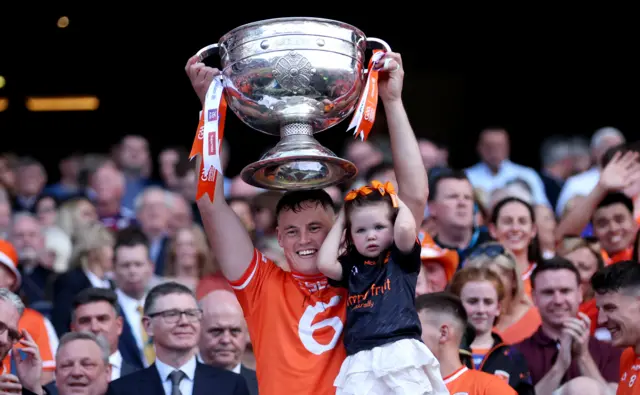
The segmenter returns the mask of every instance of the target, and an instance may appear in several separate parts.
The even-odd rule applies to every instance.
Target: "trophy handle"
[[[370,48],[374,46],[382,46],[387,52],[391,52],[391,49],[388,43],[387,43],[383,40],[373,37],[368,37],[367,39],[366,37],[367,47]],[[369,69],[365,69],[364,68],[363,73],[364,74],[368,73]],[[376,43],[372,46],[371,43]]]
[[[216,44],[212,44],[205,47],[199,50],[196,54],[200,62],[203,62],[203,60],[210,56],[218,53],[219,49],[219,46],[216,42]]]
[[[388,43],[385,42],[385,41],[378,38],[373,37],[369,37],[365,39],[367,43],[376,43],[383,47],[387,52],[391,52],[391,49]],[[368,47],[371,47],[369,44]]]

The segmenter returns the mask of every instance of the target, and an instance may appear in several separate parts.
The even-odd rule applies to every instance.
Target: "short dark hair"
[[[449,179],[460,180],[464,180],[469,181],[468,177],[464,171],[447,168],[438,168],[438,171],[429,171],[429,192],[428,201],[434,201],[437,196],[438,192],[438,187],[441,181]]]
[[[622,143],[610,148],[602,155],[601,160],[601,166],[602,168],[606,167],[617,153],[624,154],[630,150],[626,143]]]
[[[531,274],[530,280],[532,289],[535,289],[535,281],[538,275],[543,272],[547,271],[551,271],[566,270],[571,271],[575,275],[577,284],[580,285],[581,283],[581,279],[580,274],[573,263],[567,259],[559,256],[556,256],[549,259],[540,261],[534,269]]]
[[[629,261],[622,261],[606,266],[595,273],[590,280],[592,289],[599,294],[605,294],[611,292],[619,292],[631,288],[635,288],[640,289],[640,264],[635,261],[627,260]]]
[[[79,292],[74,299],[72,305],[74,312],[79,307],[87,304],[99,302],[105,302],[112,306],[117,316],[120,315],[120,310],[116,293],[113,290],[109,289],[93,287],[89,287]]]
[[[299,212],[304,209],[303,204],[306,203],[320,205],[325,209],[329,209],[334,210],[334,203],[329,194],[325,191],[321,189],[314,189],[312,190],[302,190],[286,192],[280,199],[277,204],[275,214],[277,219],[282,211],[288,211]]]
[[[504,206],[510,203],[515,202],[522,204],[526,207],[531,217],[532,223],[536,221],[534,208],[531,204],[517,197],[510,196],[503,199],[499,201],[495,204],[491,214],[490,223],[496,224],[501,210]]]
[[[138,226],[132,225],[117,232],[116,237],[116,242],[114,247],[114,251],[122,246],[129,247],[134,247],[140,245],[142,245],[149,249],[149,241],[148,239]]]
[[[196,295],[189,288],[182,284],[175,282],[165,282],[154,287],[150,290],[145,299],[143,311],[145,315],[149,314],[154,306],[158,298],[169,295],[174,294],[183,294],[192,296],[197,303]]]
[[[606,195],[600,202],[597,206],[595,210],[613,205],[618,203],[623,205],[633,214],[634,210],[633,200],[625,194],[621,192],[611,192]]]
[[[458,322],[463,330],[466,329],[468,322],[468,317],[465,309],[460,299],[455,295],[449,292],[437,292],[435,293],[424,294],[416,297],[416,309],[418,313],[424,310],[428,310],[435,313],[443,313],[451,316]]]

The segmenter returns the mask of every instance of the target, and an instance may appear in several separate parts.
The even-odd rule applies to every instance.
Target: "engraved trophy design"
[[[242,179],[249,184],[270,190],[288,190],[322,188],[340,183],[356,176],[357,170],[354,164],[337,156],[318,142],[312,135],[330,128],[347,118],[355,109],[367,83],[365,56],[367,46],[374,43],[390,52],[389,46],[383,41],[375,38],[367,38],[362,31],[350,25],[337,21],[315,18],[295,17],[265,20],[243,25],[224,35],[219,41],[198,51],[200,61],[216,53],[220,58],[224,95],[227,105],[245,124],[258,131],[280,137],[280,141],[257,161],[245,167],[241,173]]]

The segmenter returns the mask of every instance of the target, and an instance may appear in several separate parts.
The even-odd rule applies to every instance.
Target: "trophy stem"
[[[296,135],[313,136],[313,128],[311,124],[305,123],[288,123],[290,124],[281,125],[280,130],[280,134],[281,138],[283,138]]]

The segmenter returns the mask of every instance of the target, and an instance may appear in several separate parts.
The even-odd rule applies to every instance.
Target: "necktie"
[[[140,328],[142,339],[144,356],[147,363],[149,365],[153,364],[155,360],[155,351],[152,339],[149,338],[142,322],[143,310],[143,306],[138,306],[137,310],[140,315]]]
[[[182,395],[181,391],[180,390],[179,385],[182,379],[186,376],[185,373],[180,370],[176,370],[169,374],[169,377],[172,384],[171,391],[171,395]]]

